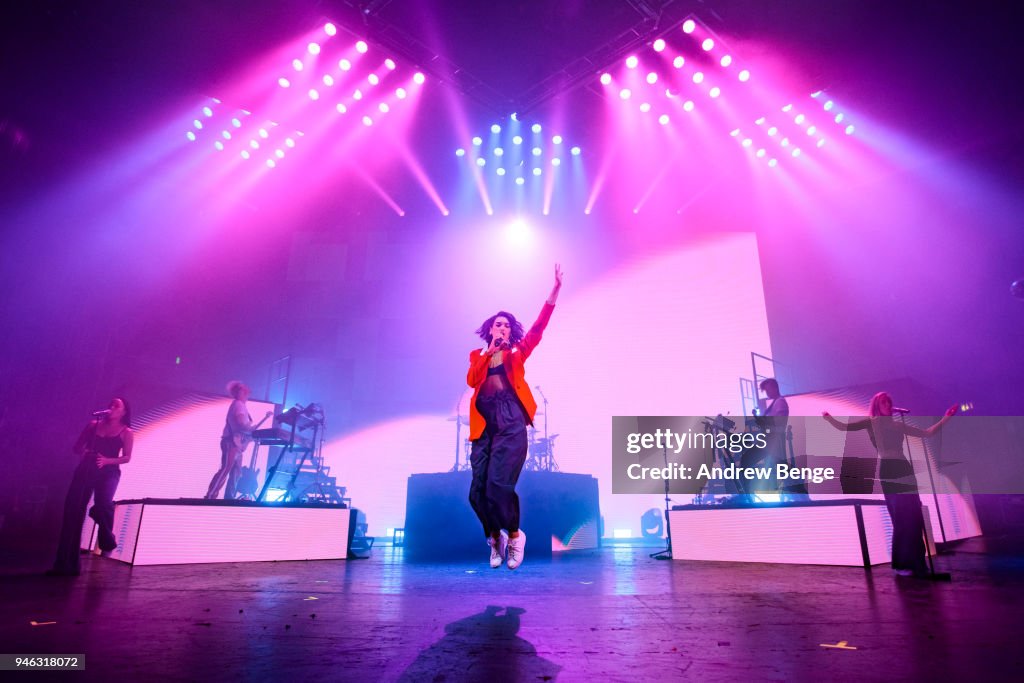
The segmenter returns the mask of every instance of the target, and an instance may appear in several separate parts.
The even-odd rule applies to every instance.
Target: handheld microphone
[[[111,409],[103,409],[92,412],[92,417],[105,417],[111,413]]]
[[[892,407],[892,412],[895,414],[908,414],[911,412],[909,409],[898,407]]]

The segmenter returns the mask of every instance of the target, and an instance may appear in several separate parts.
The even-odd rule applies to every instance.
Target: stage
[[[999,554],[977,539],[958,544],[956,554],[937,557],[939,568],[955,574],[951,585],[895,577],[889,569],[711,562],[659,562],[646,557],[653,547],[622,545],[555,554],[547,562],[530,556],[519,570],[489,569],[485,560],[407,563],[400,548],[376,547],[370,560],[131,567],[102,557],[84,558],[81,577],[7,576],[0,588],[0,639],[9,653],[84,653],[88,679],[210,680],[228,678],[375,681],[540,681],[544,675],[558,681],[727,680],[936,680],[1003,680],[1022,665],[1018,636],[1023,589],[1018,554]]]
[[[345,559],[351,546],[356,511],[338,506],[303,503],[257,503],[253,502],[193,499],[140,499],[116,501],[113,530],[119,546],[109,553],[109,558],[133,565],[145,565]],[[82,550],[94,550],[96,545],[95,523],[87,516],[82,532]]]

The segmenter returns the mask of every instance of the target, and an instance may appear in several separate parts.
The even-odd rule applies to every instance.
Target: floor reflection
[[[518,636],[524,609],[511,606],[504,608],[490,604],[481,612],[445,625],[445,637],[423,650],[398,680],[407,682],[434,681],[483,681],[494,682],[527,680],[540,681],[554,680],[562,667],[539,656],[534,646]]]

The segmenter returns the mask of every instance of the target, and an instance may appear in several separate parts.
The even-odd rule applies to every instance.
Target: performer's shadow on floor
[[[414,662],[405,670],[399,680],[423,682],[487,681],[491,683],[510,681],[549,681],[555,679],[562,667],[539,656],[534,645],[517,636],[520,626],[520,617],[526,610],[516,607],[503,608],[491,605],[482,612],[445,625],[445,637],[421,652]]]

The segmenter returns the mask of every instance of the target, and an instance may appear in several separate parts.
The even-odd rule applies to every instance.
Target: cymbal
[[[460,421],[464,425],[469,425],[469,421],[468,417],[459,415],[461,416],[451,416],[445,420],[451,422]]]

